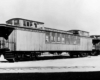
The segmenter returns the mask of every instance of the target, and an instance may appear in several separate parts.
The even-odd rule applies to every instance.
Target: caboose
[[[19,60],[28,58],[31,59],[38,57],[38,55],[40,55],[45,52],[48,52],[52,54],[57,53],[57,54],[61,54],[63,52],[67,52],[72,58],[75,54],[78,58],[78,56],[87,56],[89,53],[91,56],[92,52],[93,45],[92,42],[92,38],[90,38],[89,34],[90,33],[85,31],[79,30],[68,30],[70,31],[61,30],[50,28],[44,27],[44,23],[42,22],[30,20],[19,18],[13,18],[6,21],[6,24],[0,24],[0,55],[3,54],[5,59],[7,59],[9,61],[19,61]]]

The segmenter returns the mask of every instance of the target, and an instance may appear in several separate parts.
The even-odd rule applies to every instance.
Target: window
[[[78,31],[74,31],[74,34],[79,35],[79,32]]]
[[[54,32],[53,31],[51,37],[52,35],[52,42],[56,42],[56,33]]]
[[[52,43],[53,39],[52,32],[50,32],[50,40]]]
[[[62,42],[65,43],[65,34],[62,34]]]
[[[87,32],[83,32],[84,37],[85,36],[89,36],[89,33]]]
[[[12,24],[12,20],[8,20],[10,21],[7,21],[7,24]]]
[[[54,33],[54,40],[56,43],[57,39],[57,33]]]
[[[30,26],[30,22],[27,21],[27,26]]]
[[[37,23],[35,21],[34,26],[35,24],[35,28],[37,28]]]
[[[57,33],[57,42],[60,42],[61,40],[61,34],[59,33]]]
[[[46,32],[45,40],[46,42],[50,42],[50,32]]]
[[[23,24],[25,27],[26,25],[26,21],[24,19]]]
[[[73,44],[76,45],[77,43],[77,36],[74,36],[74,38],[73,42],[74,40]]]
[[[71,42],[70,40],[71,44],[75,45],[76,43],[76,36],[72,35],[71,36]]]
[[[66,34],[66,44],[70,44],[70,35]]]
[[[14,25],[19,25],[19,20],[14,20]]]
[[[72,43],[73,45],[73,35],[70,35],[70,41],[69,39],[71,45]]]
[[[32,22],[30,22],[30,26],[32,26]]]
[[[24,26],[28,26],[33,25],[29,23],[31,22],[24,20],[23,23]]]
[[[77,36],[76,39],[76,43],[77,45],[80,44],[80,37]]]

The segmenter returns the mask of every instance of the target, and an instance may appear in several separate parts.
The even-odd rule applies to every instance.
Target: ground
[[[0,73],[14,73],[12,72],[19,73],[23,72],[25,73],[29,72],[30,73],[34,73],[32,72],[38,73],[53,72],[87,72],[96,71],[100,71],[100,56],[87,56],[89,57],[79,58],[73,58],[59,59],[47,60],[31,61],[13,62],[15,63],[13,63],[5,62],[5,59],[4,62],[3,61],[2,63],[3,59],[0,59],[1,60],[0,65]]]

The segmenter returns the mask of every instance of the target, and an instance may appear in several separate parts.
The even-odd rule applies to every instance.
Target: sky
[[[46,27],[58,29],[65,30],[77,29],[86,31],[90,32],[91,35],[100,35],[100,0],[0,0],[0,23],[5,23],[6,20],[13,18],[24,18],[26,19],[40,21],[45,23],[44,27],[45,26]]]

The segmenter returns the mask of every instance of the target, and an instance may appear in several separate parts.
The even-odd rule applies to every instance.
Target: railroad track
[[[47,67],[16,67],[4,68],[0,68],[0,73],[48,73],[46,72],[50,73],[61,72],[87,72],[96,71],[100,71],[99,67],[100,69],[100,67],[90,66],[68,66],[70,67],[66,66],[60,67],[49,66]]]

